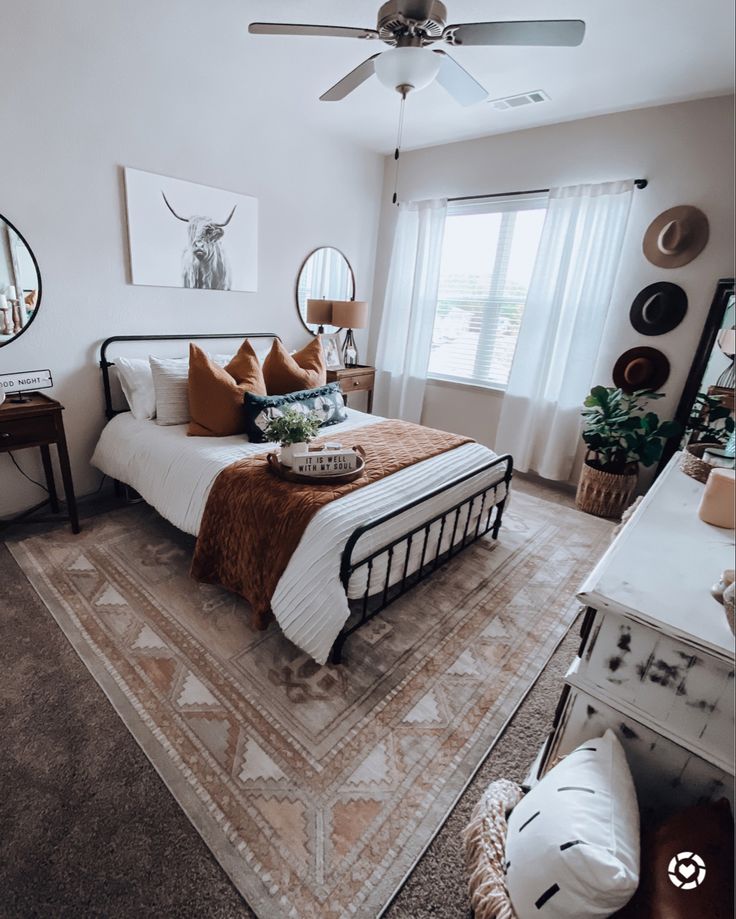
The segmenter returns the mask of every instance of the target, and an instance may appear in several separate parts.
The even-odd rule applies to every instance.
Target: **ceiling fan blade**
[[[575,46],[580,45],[585,34],[585,23],[580,20],[544,20],[540,21],[510,21],[460,24],[447,26],[443,33],[443,39],[452,45],[490,45],[501,46],[505,45],[548,46]]]
[[[436,80],[458,103],[464,106],[474,105],[488,98],[488,92],[479,82],[452,57],[448,55],[443,51],[438,49],[432,49],[436,53],[442,56],[442,62]]]
[[[249,26],[249,33],[256,35],[290,35],[328,37],[341,37],[365,39],[378,39],[378,32],[373,29],[324,25],[253,22]]]
[[[320,97],[320,100],[330,102],[340,101],[356,89],[375,73],[375,60],[380,54],[375,54],[362,63],[343,78]]]

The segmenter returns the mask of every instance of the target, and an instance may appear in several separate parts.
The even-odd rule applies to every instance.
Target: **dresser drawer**
[[[728,797],[733,806],[733,779],[730,774],[619,711],[599,698],[571,686],[564,697],[564,706],[542,767],[540,778],[563,757],[585,742],[601,736],[609,728],[615,733],[624,748],[634,781],[641,810],[645,814],[657,814],[696,803]]]
[[[47,413],[41,415],[12,418],[5,420],[0,420],[0,451],[16,448],[54,442],[57,438],[55,420],[52,414]]]
[[[348,394],[354,392],[367,391],[372,389],[374,384],[374,372],[364,372],[362,373],[357,373],[344,376],[340,379],[340,385],[343,393]]]
[[[645,721],[660,724],[664,730],[721,761],[733,763],[734,707],[734,668],[732,664],[629,618],[615,613],[597,611],[589,631],[577,667],[576,680],[615,704],[618,699],[631,709],[640,712]],[[712,613],[723,615],[714,602]]]

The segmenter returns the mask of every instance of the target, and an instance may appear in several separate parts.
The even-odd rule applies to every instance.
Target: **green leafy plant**
[[[681,433],[681,427],[678,423],[669,421],[661,422],[657,414],[645,410],[646,402],[664,397],[663,393],[640,391],[629,394],[618,388],[595,386],[586,398],[582,414],[585,421],[582,436],[585,443],[595,457],[587,462],[595,468],[611,473],[622,474],[633,470],[638,462],[649,467],[660,458],[666,440]]]
[[[688,422],[687,434],[690,443],[717,443],[724,446],[735,428],[734,418],[729,408],[725,406],[720,398],[701,392],[696,395]]]
[[[278,416],[271,419],[264,430],[264,434],[268,441],[279,442],[283,445],[306,442],[314,438],[320,429],[321,420],[319,415],[314,411],[306,412],[293,405],[287,405]]]

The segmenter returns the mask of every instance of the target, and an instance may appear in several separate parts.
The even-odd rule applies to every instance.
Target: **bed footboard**
[[[495,540],[501,526],[504,507],[513,473],[513,458],[507,454],[495,458],[485,465],[455,479],[443,486],[356,529],[349,538],[342,555],[341,566],[341,580],[347,595],[351,579],[357,573],[366,579],[362,598],[351,601],[351,616],[331,648],[330,663],[341,664],[344,643],[351,634],[465,548],[489,532]],[[503,477],[478,489],[455,504],[357,561],[353,557],[358,542],[369,531],[459,485],[496,467],[503,468]],[[410,563],[413,551],[420,556],[415,569]],[[498,491],[503,486],[503,497],[497,501]],[[375,572],[381,569],[381,578],[374,577]]]

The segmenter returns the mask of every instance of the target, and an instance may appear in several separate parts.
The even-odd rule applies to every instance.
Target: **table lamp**
[[[352,329],[367,327],[368,304],[364,301],[348,300],[350,301],[332,301],[332,324],[346,329],[346,334],[342,349],[343,358],[346,366],[356,366],[359,362],[359,356]]]
[[[307,299],[307,313],[306,320],[308,324],[318,325],[318,334],[324,334],[324,325],[333,324],[332,314],[333,306],[333,301],[324,299]]]

